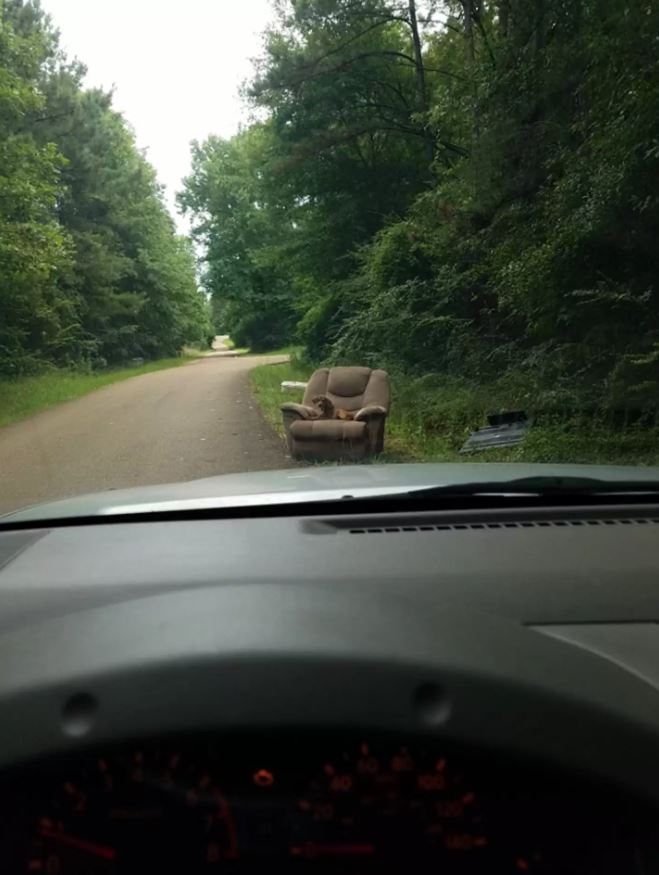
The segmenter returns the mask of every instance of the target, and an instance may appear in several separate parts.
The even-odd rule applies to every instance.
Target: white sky
[[[250,59],[260,54],[261,34],[271,17],[270,0],[42,0],[42,6],[51,16],[61,35],[61,44],[70,57],[78,57],[88,68],[87,85],[115,89],[114,105],[135,129],[138,146],[147,149],[148,160],[155,166],[160,182],[166,186],[167,201],[175,217],[174,196],[182,179],[189,171],[190,142],[194,139],[202,140],[211,133],[230,137],[247,118],[247,112],[238,95],[239,86],[251,72]],[[183,219],[176,217],[179,228],[184,229]]]

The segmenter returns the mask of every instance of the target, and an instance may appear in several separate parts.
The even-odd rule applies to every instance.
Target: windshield
[[[567,469],[565,465],[650,466],[659,465],[659,113],[659,5],[648,0],[194,0],[181,4],[127,0],[0,0],[0,514],[39,503],[101,492],[98,502],[144,505],[150,501],[268,494],[373,485],[382,491],[535,476],[534,464],[546,462],[551,476],[607,477],[605,468]],[[68,503],[66,514],[84,513],[91,505]],[[638,480],[618,468],[609,477]],[[518,464],[509,475],[499,463]]]

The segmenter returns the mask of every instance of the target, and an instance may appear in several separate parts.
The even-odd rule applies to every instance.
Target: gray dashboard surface
[[[657,638],[646,631],[659,617],[659,529],[656,523],[568,525],[522,519],[489,529],[466,515],[390,519],[390,533],[366,520],[289,518],[126,523],[55,528],[25,546],[0,571],[0,765],[89,744],[186,730],[281,726],[360,727],[433,734],[531,755],[610,778],[655,797],[659,795],[659,692],[649,680]],[[623,662],[608,652],[604,635],[595,649],[551,632],[553,626],[634,623],[643,639],[643,673],[635,668],[633,639]],[[72,698],[84,694],[95,704],[85,731],[72,733],[62,716]]]

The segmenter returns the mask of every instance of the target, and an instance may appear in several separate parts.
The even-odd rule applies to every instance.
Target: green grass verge
[[[392,405],[387,424],[385,451],[378,461],[396,462],[411,461],[463,462],[476,461],[617,464],[659,465],[659,429],[638,424],[623,430],[613,429],[591,417],[563,419],[544,416],[540,424],[531,429],[522,444],[508,449],[490,450],[472,455],[461,455],[458,450],[473,429],[486,423],[486,414],[503,409],[519,409],[520,398],[499,385],[474,387],[462,382],[450,382],[436,374],[414,380],[407,377],[392,377]],[[283,431],[279,407],[284,400],[301,401],[302,393],[281,392],[281,380],[306,381],[313,369],[293,359],[290,363],[260,366],[249,372],[254,394],[268,420],[281,435]]]
[[[280,435],[284,434],[280,409],[280,405],[286,401],[301,401],[303,392],[284,392],[281,388],[281,381],[285,380],[302,381],[307,381],[311,370],[293,360],[291,362],[280,364],[268,364],[253,368],[249,374],[253,392],[266,418]]]
[[[290,345],[272,350],[267,350],[262,353],[265,355],[288,355],[294,359],[300,356],[303,351],[302,347],[294,345]]]
[[[77,398],[104,386],[136,376],[168,368],[176,367],[189,363],[192,357],[188,356],[158,360],[139,366],[109,370],[91,374],[77,373],[73,371],[53,370],[39,375],[4,381],[0,379],[0,427],[24,418],[63,402]]]

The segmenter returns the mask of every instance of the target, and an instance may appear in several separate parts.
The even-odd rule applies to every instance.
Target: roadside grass
[[[287,355],[291,356],[291,359],[299,359],[303,351],[302,347],[294,345],[290,345],[272,350],[264,350],[262,354],[267,355]]]
[[[267,420],[280,435],[284,436],[280,405],[286,401],[302,402],[303,391],[283,392],[280,385],[283,380],[302,381],[307,381],[310,373],[309,367],[299,363],[295,358],[288,363],[263,365],[253,368],[249,374],[253,392]]]
[[[184,355],[176,358],[167,358],[132,367],[107,370],[101,372],[88,374],[73,371],[52,369],[42,374],[10,380],[0,380],[0,427],[19,420],[63,402],[72,400],[107,385],[140,375],[188,364],[196,355]]]
[[[532,406],[506,387],[497,384],[476,387],[434,375],[416,379],[392,375],[392,404],[386,432],[385,451],[376,461],[393,462],[463,462],[476,461],[659,465],[659,427],[640,423],[623,428],[615,428],[591,416],[561,416],[557,413],[544,413],[519,446],[504,449],[493,449],[475,454],[460,454],[459,449],[473,429],[485,425],[487,414],[501,410],[529,407],[526,413],[533,414]],[[306,381],[314,368],[293,357],[290,363],[260,366],[249,372],[254,394],[268,421],[283,436],[280,406],[286,400],[301,401],[303,392],[282,392],[280,385],[283,380]]]

